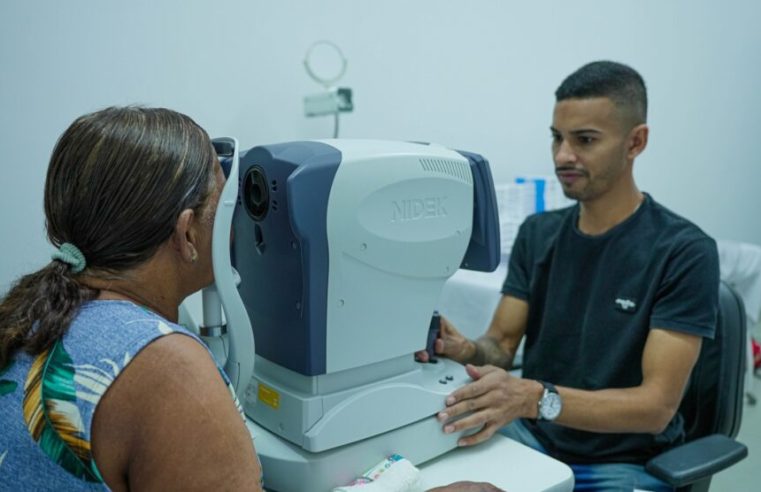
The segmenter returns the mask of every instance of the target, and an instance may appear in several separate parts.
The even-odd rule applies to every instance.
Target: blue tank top
[[[140,350],[162,336],[173,333],[185,334],[203,343],[196,335],[148,310],[127,301],[93,301],[83,304],[65,335],[52,348],[34,357],[18,351],[9,364],[0,371],[0,490],[29,491],[54,490],[108,490],[100,475],[91,452],[91,433],[93,416],[100,398]],[[243,416],[242,408],[226,375],[220,368],[220,373],[231,392],[237,407]]]

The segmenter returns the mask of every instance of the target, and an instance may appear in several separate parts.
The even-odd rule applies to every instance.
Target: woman
[[[41,270],[19,279],[0,305],[0,489],[26,490],[155,489],[207,489],[260,490],[261,472],[252,442],[225,376],[200,340],[177,324],[178,307],[186,296],[213,282],[210,248],[213,219],[224,179],[208,134],[189,117],[166,109],[110,108],[80,117],[63,133],[52,155],[45,186],[45,210],[49,242],[58,248],[51,262]]]

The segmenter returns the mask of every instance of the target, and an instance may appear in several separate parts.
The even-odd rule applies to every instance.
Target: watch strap
[[[549,391],[554,393],[559,394],[555,386],[551,383],[543,381],[539,381],[543,386],[545,389]]]

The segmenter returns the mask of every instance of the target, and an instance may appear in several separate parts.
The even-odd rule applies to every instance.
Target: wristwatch
[[[541,381],[538,381],[543,385],[544,389],[538,403],[538,420],[547,421],[553,421],[558,417],[562,409],[562,400],[557,390],[553,384]]]

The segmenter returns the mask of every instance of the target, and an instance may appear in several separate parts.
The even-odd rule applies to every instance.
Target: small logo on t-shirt
[[[636,308],[636,303],[634,299],[628,298],[620,297],[615,299],[615,304],[617,309],[621,311],[629,313],[634,312]]]

